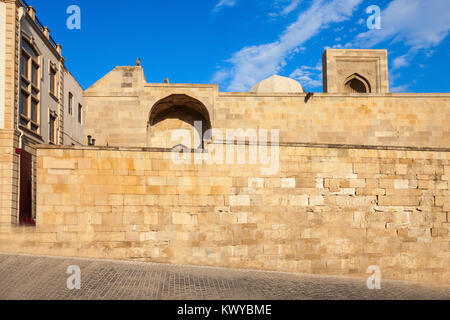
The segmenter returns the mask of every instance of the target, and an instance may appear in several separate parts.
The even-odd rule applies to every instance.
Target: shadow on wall
[[[203,148],[203,141],[208,132],[211,127],[210,116],[205,106],[199,100],[183,94],[173,94],[159,101],[151,108],[147,130],[147,147],[172,148],[176,146],[184,146],[190,149],[196,149]],[[201,122],[201,126],[196,126],[196,122]],[[183,130],[179,131],[175,134],[175,130]]]
[[[371,87],[369,82],[366,78],[362,76],[357,73],[354,73],[345,80],[345,93],[371,93]]]

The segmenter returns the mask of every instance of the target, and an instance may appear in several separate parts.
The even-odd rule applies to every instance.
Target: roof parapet
[[[55,49],[57,49],[57,44],[50,34],[50,32],[49,28],[44,26],[38,18],[36,14],[36,9],[33,7],[28,5],[25,0],[19,0],[19,1],[22,5],[25,11],[29,16],[36,24],[39,28],[44,34],[45,36],[50,42]]]

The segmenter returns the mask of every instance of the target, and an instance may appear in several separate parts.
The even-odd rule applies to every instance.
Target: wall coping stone
[[[440,152],[450,152],[450,148],[419,147],[397,146],[367,145],[358,145],[336,144],[325,144],[303,143],[283,143],[271,144],[273,146],[287,147],[310,148],[346,149],[356,149],[379,150],[417,151]],[[144,152],[172,152],[172,148],[162,148],[130,147],[97,146],[61,146],[41,144],[36,146],[37,149],[51,149],[76,150],[121,151]],[[242,144],[249,145],[249,141],[241,142],[228,143],[224,141],[214,141],[213,144],[235,144],[233,145]],[[198,150],[188,149],[192,153],[200,152]]]

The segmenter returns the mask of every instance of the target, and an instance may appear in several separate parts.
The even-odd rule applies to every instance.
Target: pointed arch
[[[210,132],[211,126],[210,115],[205,105],[197,99],[184,94],[173,94],[160,100],[152,106],[149,116],[148,125],[148,137],[147,146],[152,147],[173,148],[180,145],[179,141],[172,141],[171,136],[172,132],[178,129],[187,130],[192,133],[190,137],[192,143],[189,146],[185,145],[182,146],[193,149],[203,148],[204,143],[205,133]],[[201,128],[195,126],[196,122],[201,122]],[[200,141],[199,145],[194,145],[193,141]]]
[[[344,82],[344,86],[346,94],[347,93],[371,93],[371,87],[370,83],[366,78],[361,75],[357,73],[355,73],[346,78]]]

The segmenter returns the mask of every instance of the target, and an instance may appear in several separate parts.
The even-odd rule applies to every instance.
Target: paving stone
[[[384,299],[393,300],[418,299],[445,300],[450,299],[450,286],[428,286],[397,281],[382,281],[382,290],[369,290],[366,285],[366,279],[357,279],[326,276],[304,275],[274,272],[174,265],[139,262],[96,260],[20,255],[0,254],[0,299],[7,300],[123,300],[219,300],[223,299],[238,300],[301,300],[310,299],[331,300],[354,299]],[[66,285],[68,277],[67,268],[73,265],[79,266],[81,271],[81,290],[69,290]]]

